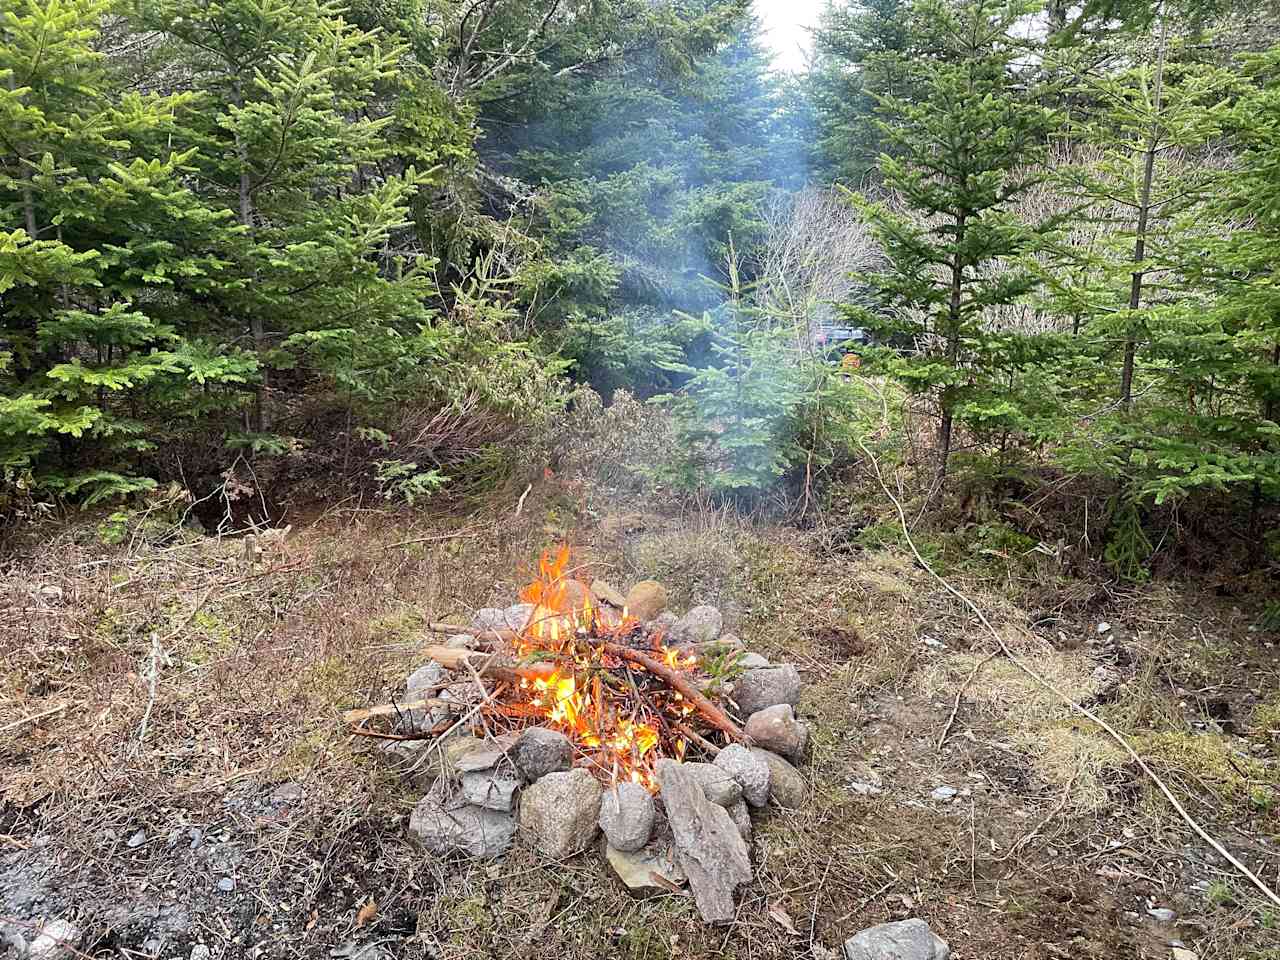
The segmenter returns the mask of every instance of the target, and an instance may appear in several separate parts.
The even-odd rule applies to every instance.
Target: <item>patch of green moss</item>
[[[1255,758],[1236,753],[1224,737],[1211,734],[1191,734],[1174,731],[1168,731],[1134,736],[1133,744],[1138,753],[1149,761],[1159,761],[1173,769],[1187,772],[1226,802],[1257,809],[1261,796],[1259,789],[1272,796],[1275,789],[1263,786],[1271,781],[1266,766]]]
[[[331,703],[340,703],[352,688],[350,666],[339,657],[327,657],[312,664],[303,671],[299,681],[301,690],[306,694],[317,699]]]
[[[1272,700],[1259,705],[1255,710],[1252,719],[1252,727],[1256,735],[1280,737],[1280,694]]]
[[[385,642],[411,639],[424,625],[426,621],[422,613],[415,609],[407,608],[368,621],[368,628],[372,641]]]

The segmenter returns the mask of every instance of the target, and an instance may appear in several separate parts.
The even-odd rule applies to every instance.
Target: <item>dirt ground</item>
[[[265,540],[260,559],[247,558],[243,538],[213,539],[146,515],[83,518],[19,533],[0,562],[0,927],[32,937],[42,921],[67,917],[83,932],[78,951],[93,957],[623,958],[827,958],[856,930],[891,919],[922,916],[962,960],[1169,957],[1179,944],[1204,960],[1280,959],[1280,917],[1183,825],[1122,752],[993,652],[977,623],[901,550],[856,536],[745,520],[722,511],[653,510],[550,479],[527,498],[463,517],[347,508],[295,521],[290,537]],[[594,573],[622,586],[649,576],[668,584],[675,608],[713,602],[754,650],[797,663],[808,684],[800,711],[814,729],[808,806],[757,818],[753,855],[757,872],[732,926],[706,927],[682,896],[631,899],[594,852],[553,864],[519,846],[501,863],[453,863],[422,856],[406,842],[405,822],[418,795],[385,764],[374,743],[345,734],[338,712],[390,699],[417,662],[426,623],[513,601],[540,550],[567,539]],[[974,596],[1016,651],[1123,730],[1209,830],[1274,886],[1280,879],[1280,674],[1275,637],[1255,629],[1259,600],[1245,584],[1234,597],[1193,583],[1121,589],[1069,577],[1050,558],[995,554],[980,566],[953,564],[949,575]],[[936,787],[954,788],[953,800],[932,799]]]

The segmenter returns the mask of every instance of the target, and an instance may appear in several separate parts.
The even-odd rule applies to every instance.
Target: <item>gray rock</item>
[[[620,610],[626,605],[626,596],[606,581],[596,578],[591,582],[590,587],[591,594],[598,600],[611,605]]]
[[[495,859],[507,851],[515,835],[517,827],[515,815],[469,804],[449,808],[435,796],[429,795],[419,801],[410,817],[409,835],[427,851],[439,855],[447,855],[460,852],[476,858]]]
[[[798,671],[792,663],[748,670],[734,682],[733,697],[743,715],[747,716],[772,706],[785,703],[793,707],[798,703],[802,685]]]
[[[669,633],[678,619],[674,612],[668,610],[664,610],[653,618],[651,622],[653,627],[658,630],[662,631],[664,636]]]
[[[40,931],[27,945],[25,957],[29,960],[61,960],[79,955],[77,949],[82,931],[71,921],[64,919],[56,919],[45,924]]]
[[[662,797],[673,834],[677,861],[687,876],[700,914],[706,922],[730,922],[734,917],[734,896],[738,887],[752,880],[752,870],[747,846],[727,810],[707,799],[698,775],[688,770],[685,765],[669,759],[657,761],[655,771],[662,788]]]
[[[669,632],[672,639],[678,643],[707,643],[715,640],[720,636],[723,625],[723,618],[718,608],[708,605],[699,605],[691,609],[673,624]]]
[[[682,766],[697,778],[707,799],[721,806],[727,807],[741,799],[744,791],[741,783],[726,770],[713,764],[698,762],[687,762]]]
[[[613,871],[630,890],[636,892],[669,892],[685,883],[687,878],[676,862],[670,847],[666,845],[652,844],[638,851],[622,851],[606,845],[605,857]]]
[[[737,660],[737,665],[744,669],[749,669],[764,668],[770,666],[769,662],[766,658],[759,654],[754,652],[747,652],[740,655]]]
[[[436,688],[445,677],[445,670],[439,663],[429,662],[424,664],[409,675],[406,681],[404,700],[411,701],[423,699],[437,695]],[[413,731],[425,729],[448,717],[449,713],[442,708],[421,707],[403,710],[396,723],[397,728],[403,731]]]
[[[745,842],[750,845],[752,836],[752,824],[749,808],[745,800],[740,799],[726,808],[731,818]]]
[[[521,785],[519,780],[497,776],[490,772],[473,771],[464,773],[462,780],[461,797],[468,802],[484,808],[505,812],[511,812],[515,806],[515,797]]]
[[[599,821],[602,789],[594,777],[583,769],[549,772],[523,791],[520,803],[520,828],[529,835],[543,854],[554,859],[566,858],[586,848],[595,837]]]
[[[235,887],[235,880],[230,877],[223,877],[217,881],[217,889],[222,892],[227,893],[234,891]]]
[[[635,783],[623,782],[603,794],[600,805],[599,824],[610,846],[620,852],[636,852],[647,844],[651,836],[655,815],[655,802],[647,789]]]
[[[455,758],[455,765],[457,770],[464,773],[473,772],[490,771],[504,762],[507,758],[507,752],[500,746],[488,741],[478,741]]]
[[[667,608],[668,596],[666,588],[656,581],[646,580],[637,583],[631,587],[626,596],[626,608],[629,615],[642,622],[653,620]]]
[[[797,808],[803,804],[808,792],[807,784],[803,777],[787,760],[767,750],[759,748],[751,748],[751,753],[769,766],[770,772],[770,802],[777,806],[788,808]]]
[[[475,648],[479,645],[479,638],[471,634],[456,634],[449,637],[444,644],[448,649],[463,650],[467,650]]]
[[[521,732],[511,751],[512,758],[521,775],[528,781],[535,782],[549,773],[569,770],[572,765],[572,744],[564,734],[542,727],[531,727]]]
[[[126,842],[126,846],[131,849],[139,847],[146,842],[147,836],[145,830],[139,829],[129,837]]]
[[[795,718],[793,708],[788,704],[782,703],[753,713],[748,719],[744,728],[745,734],[757,745],[794,761],[802,758],[808,746],[809,734],[807,726]]]
[[[958,790],[950,786],[944,785],[936,788],[931,792],[930,797],[933,801],[946,802],[951,800],[958,795]]]
[[[525,603],[518,603],[507,607],[504,612],[506,625],[510,630],[519,631],[524,629],[533,613],[535,608],[533,604]]]
[[[382,756],[414,785],[425,791],[440,777],[455,777],[459,773],[456,764],[458,758],[480,746],[484,742],[463,731],[442,740],[387,741],[381,748]]]
[[[300,804],[305,798],[305,788],[299,783],[295,781],[287,781],[274,788],[268,797],[270,804],[283,806]]]
[[[445,675],[445,668],[440,664],[434,661],[429,661],[415,670],[406,680],[406,699],[410,700],[423,698],[428,695],[417,691],[437,687]]]
[[[1173,923],[1177,916],[1174,910],[1167,908],[1149,908],[1146,913],[1158,923],[1169,924]]]
[[[844,943],[845,960],[949,960],[950,952],[948,945],[929,929],[925,921],[916,918],[903,921],[881,924],[859,932]]]
[[[744,746],[734,743],[723,748],[715,759],[714,765],[725,771],[741,785],[745,802],[754,807],[763,807],[768,803],[770,784],[770,766]]]

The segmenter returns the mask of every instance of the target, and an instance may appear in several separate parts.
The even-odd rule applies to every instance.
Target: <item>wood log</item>
[[[372,707],[347,710],[342,715],[342,720],[349,725],[358,725],[370,719],[389,716],[396,716],[417,709],[432,707],[440,707],[457,710],[467,705],[454,701],[443,700],[438,698],[425,698],[401,703],[391,703]]]

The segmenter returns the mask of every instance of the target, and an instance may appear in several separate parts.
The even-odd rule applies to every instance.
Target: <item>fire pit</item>
[[[384,754],[427,791],[410,817],[409,835],[431,854],[500,858],[519,834],[548,858],[566,858],[592,846],[602,831],[604,856],[621,881],[634,891],[675,891],[688,884],[707,921],[732,920],[736,887],[750,880],[751,810],[800,804],[807,788],[794,766],[807,752],[808,730],[793,714],[802,686],[795,666],[772,664],[723,631],[721,614],[714,607],[698,606],[678,618],[666,609],[666,590],[650,580],[634,585],[625,596],[600,580],[588,581],[562,548],[541,558],[538,575],[511,608],[479,610],[470,625],[430,624],[447,642],[425,648],[426,663],[409,678],[404,701],[347,713],[356,732],[385,740]]]

